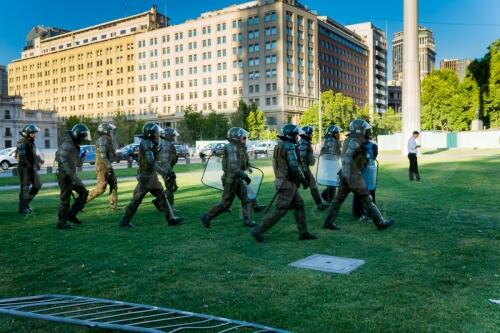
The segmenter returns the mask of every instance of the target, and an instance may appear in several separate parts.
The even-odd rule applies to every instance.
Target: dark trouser
[[[155,172],[154,174],[141,176],[138,177],[138,183],[135,188],[133,193],[133,197],[127,207],[123,218],[121,224],[125,225],[129,224],[136,212],[139,206],[147,193],[150,193],[158,200],[160,209],[165,215],[166,220],[168,221],[176,217],[172,213],[170,205],[167,202],[166,197],[164,193],[163,188]]]
[[[306,169],[305,176],[308,182],[311,195],[315,203],[318,207],[322,205],[323,201],[319,192],[319,190],[314,176],[308,166],[308,169]]]
[[[336,194],[337,188],[338,187],[332,186],[328,186],[322,191],[321,195],[323,199],[329,203],[333,200]]]
[[[91,201],[91,200],[105,192],[107,184],[109,187],[109,194],[108,199],[111,209],[116,210],[117,206],[117,179],[115,174],[113,170],[107,171],[109,170],[97,170],[97,183],[95,188],[90,191],[87,202]]]
[[[359,218],[363,216],[363,215],[367,215],[366,211],[363,207],[362,203],[360,199],[357,195],[354,195],[352,205],[352,213],[354,217]],[[375,195],[375,190],[371,190],[370,193],[373,203],[376,204]]]
[[[165,192],[167,199],[172,207],[174,206],[174,192],[176,192],[178,188],[177,184],[176,179],[175,177],[171,177],[169,178],[163,177],[165,186]]]
[[[250,212],[251,204],[248,198],[247,187],[243,180],[239,179],[232,179],[228,181],[223,181],[223,185],[224,187],[222,199],[219,203],[212,207],[207,214],[208,219],[210,220],[214,218],[224,212],[228,211],[232,204],[236,196],[238,197],[241,202],[242,216],[244,222],[251,222],[251,216]]]
[[[409,178],[410,180],[414,180],[414,176],[417,181],[421,180],[420,179],[420,177],[418,169],[417,155],[414,153],[410,153],[408,154],[409,164],[410,162],[409,169]]]
[[[18,172],[20,183],[19,206],[19,210],[27,209],[29,204],[33,199],[39,191],[42,185],[39,176],[35,167],[22,167],[18,166]]]
[[[300,236],[308,233],[307,223],[304,205],[304,202],[300,195],[296,184],[287,180],[281,180],[277,179],[275,183],[276,190],[278,191],[276,208],[271,211],[264,216],[262,223],[255,227],[255,231],[262,234],[274,226],[289,210],[293,209],[294,211],[295,219]]]
[[[325,221],[325,225],[329,225],[333,224],[339,212],[341,206],[350,192],[353,192],[359,199],[368,216],[371,217],[376,225],[383,222],[384,220],[378,208],[374,203],[364,180],[360,172],[350,176],[352,177],[348,180],[341,176],[341,182],[336,195],[330,207],[327,217]]]
[[[73,184],[70,177],[66,175],[63,171],[59,170],[58,181],[60,189],[60,204],[58,212],[58,217],[59,223],[64,223],[67,221],[69,213],[75,216],[79,213],[78,212],[82,211],[84,207],[87,200],[88,195],[88,191],[83,184]],[[77,196],[72,206],[70,207],[72,193],[73,191],[77,193]]]

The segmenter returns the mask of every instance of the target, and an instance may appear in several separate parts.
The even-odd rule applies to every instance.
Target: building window
[[[45,140],[44,141],[45,145],[45,149],[50,149],[50,141],[51,140],[47,139]]]
[[[12,141],[10,140],[5,140],[5,144],[4,147],[7,148],[11,148],[12,146]]]
[[[49,128],[45,128],[44,132],[44,136],[46,137],[50,137],[50,129]]]
[[[276,117],[267,117],[267,124],[270,125],[277,125],[277,121]]]
[[[4,119],[8,120],[12,118],[11,117],[10,110],[5,110],[4,115]]]
[[[5,129],[5,137],[11,137],[12,135],[11,129],[8,127],[6,128]]]

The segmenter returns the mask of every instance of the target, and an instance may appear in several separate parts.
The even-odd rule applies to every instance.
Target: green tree
[[[203,121],[204,125],[203,138],[204,139],[214,140],[225,139],[229,128],[229,123],[227,117],[223,114],[219,114],[213,111],[205,117],[204,117]]]
[[[489,127],[496,128],[500,127],[500,39],[499,38],[489,46],[489,58],[490,62],[489,69],[488,92],[485,104],[486,109],[486,113],[490,122]]]
[[[373,118],[373,125],[372,123],[374,135],[387,134],[392,134],[401,131],[402,123],[402,114],[396,113],[392,107],[389,107],[385,113],[380,114],[376,113]]]
[[[265,126],[265,116],[263,111],[257,108],[253,109],[255,110],[251,110],[246,119],[246,128],[249,132],[249,139],[253,140],[257,139],[261,139],[264,134]]]
[[[341,93],[336,93],[331,90],[321,93],[322,113],[322,125],[323,129],[322,133],[325,133],[327,127],[334,124],[340,126],[343,130],[347,129],[350,122],[357,118],[363,118],[368,120],[368,114],[366,109],[361,109],[355,104],[351,98],[346,96]],[[314,142],[318,142],[319,124],[319,118],[318,114],[319,108],[317,103],[315,103],[306,110],[303,115],[300,122],[301,126],[308,125],[313,125],[315,129],[313,137]]]
[[[230,117],[230,126],[233,127],[241,127],[247,129],[247,118],[250,112],[255,108],[254,104],[248,105],[242,100],[239,101],[239,102],[237,111],[231,114]]]
[[[179,130],[180,138],[178,139],[182,142],[190,144],[194,144],[196,140],[204,139],[203,131],[207,131],[204,127],[204,117],[201,111],[200,112],[194,111],[189,107],[185,112],[184,117],[178,124],[177,126]]]
[[[422,128],[426,130],[459,131],[468,130],[472,121],[475,116],[475,105],[473,96],[470,96],[467,84],[461,83],[454,71],[445,69],[446,70],[436,70],[426,77],[422,83],[421,108]]]

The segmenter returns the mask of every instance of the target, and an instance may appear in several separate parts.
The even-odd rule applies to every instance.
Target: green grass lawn
[[[111,213],[107,207],[107,199],[103,196],[90,203],[81,215],[84,224],[68,231],[55,230],[58,195],[57,189],[43,189],[32,205],[36,212],[26,217],[17,214],[17,191],[0,192],[0,297],[10,297],[53,293],[105,298],[174,308],[260,323],[297,332],[500,332],[500,307],[489,302],[488,298],[500,298],[500,259],[499,158],[483,157],[468,161],[449,159],[445,161],[421,164],[423,183],[407,182],[407,162],[382,163],[376,199],[385,216],[396,219],[396,226],[379,233],[372,223],[355,221],[350,214],[350,196],[344,205],[337,221],[343,230],[333,232],[320,229],[326,213],[315,210],[309,191],[302,190],[311,232],[320,238],[316,241],[299,241],[292,212],[265,235],[269,243],[257,244],[239,219],[239,204],[235,202],[233,212],[215,219],[210,230],[203,229],[198,218],[220,199],[220,192],[200,185],[201,168],[194,165],[179,170],[178,179],[180,188],[176,196],[176,205],[186,219],[180,226],[167,227],[163,218],[153,207],[150,196],[146,197],[133,221],[137,228],[126,231],[116,227],[136,185],[133,181],[119,184],[119,212]],[[298,269],[287,265],[314,253],[359,258],[367,262],[348,276]],[[0,332],[86,332],[86,329],[0,315]],[[269,161],[259,162],[266,175],[259,197],[260,203],[267,203],[273,196],[273,176]],[[263,214],[255,214],[254,218],[259,221]]]

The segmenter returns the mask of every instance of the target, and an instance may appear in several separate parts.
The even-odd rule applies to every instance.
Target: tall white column
[[[407,143],[414,130],[420,131],[420,84],[419,61],[418,24],[418,0],[404,0],[404,32],[403,55],[403,73],[402,96],[402,150],[403,155],[407,153]]]

